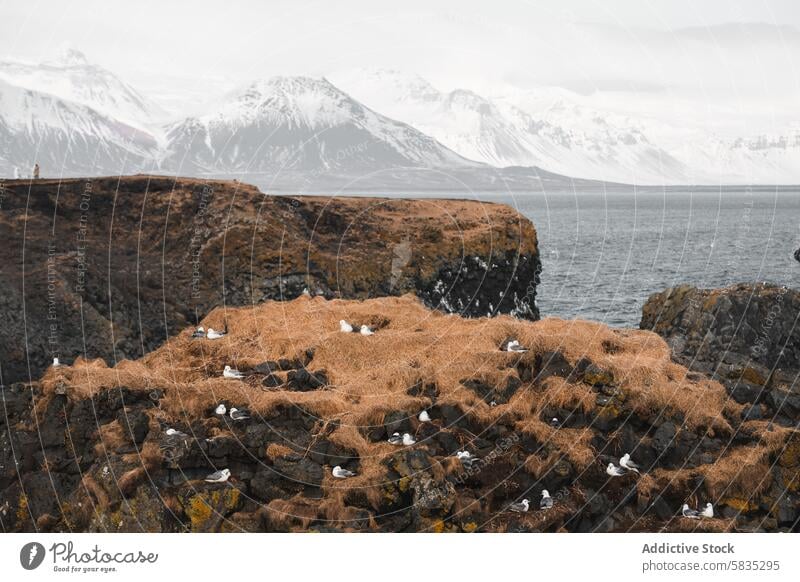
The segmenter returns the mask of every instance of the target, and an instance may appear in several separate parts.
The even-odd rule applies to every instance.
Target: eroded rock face
[[[49,180],[4,186],[0,211],[0,244],[5,256],[0,271],[0,358],[3,382],[35,379],[55,355],[69,363],[79,355],[102,358],[109,362],[142,356],[188,325],[194,325],[217,305],[251,305],[267,300],[294,299],[306,290],[313,295],[359,299],[414,293],[434,308],[471,317],[502,314],[537,320],[535,298],[540,268],[535,228],[529,221],[507,206],[458,200],[413,200],[366,198],[267,196],[248,184],[139,176],[120,178]]]
[[[191,338],[191,327],[140,360],[108,368],[101,360],[50,369],[38,382],[14,384],[4,389],[0,419],[0,526],[3,531],[410,531],[443,532],[792,530],[800,518],[800,437],[797,430],[746,417],[721,385],[672,362],[668,345],[653,332],[613,329],[592,322],[548,320],[529,322],[508,317],[468,319],[429,310],[414,296],[358,302],[305,297],[248,308],[214,309],[202,323],[209,328],[227,322],[229,333],[223,342]],[[679,517],[681,504],[708,502],[717,506],[717,518],[699,522]],[[609,479],[604,468],[628,451],[643,471]],[[372,337],[338,331],[342,316],[355,324],[381,322]],[[250,418],[239,420],[214,412],[219,403],[250,411]],[[230,481],[210,484],[203,478],[221,468],[231,469]],[[232,362],[248,375],[241,379],[222,378],[221,369]],[[416,442],[408,446],[386,442],[394,432],[411,434]],[[509,504],[528,498],[533,509],[527,513],[511,513]],[[543,488],[554,497],[553,509],[537,510]],[[501,350],[511,338],[530,350],[522,353]],[[350,479],[334,479],[335,465],[355,473]],[[297,377],[318,379],[296,390]],[[431,420],[418,420],[423,409]]]
[[[746,418],[771,420],[786,426],[795,426],[800,419],[800,292],[789,288],[763,284],[755,285],[742,284],[726,288],[703,290],[688,286],[671,288],[650,297],[644,307],[641,328],[655,331],[668,342],[677,361],[696,371],[710,375],[725,385],[731,398],[745,407],[742,413]]]

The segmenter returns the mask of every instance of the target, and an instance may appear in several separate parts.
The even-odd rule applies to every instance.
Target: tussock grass
[[[316,519],[353,520],[355,515],[346,502],[346,492],[357,490],[376,508],[381,506],[387,461],[398,449],[384,442],[369,442],[367,428],[383,425],[389,413],[404,413],[413,431],[419,430],[419,411],[452,404],[477,428],[503,423],[543,444],[543,449],[525,460],[525,469],[539,478],[563,458],[582,472],[598,457],[591,444],[594,429],[553,428],[540,419],[547,406],[591,416],[596,406],[596,390],[576,378],[549,377],[544,381],[525,379],[506,403],[491,406],[462,382],[474,378],[502,390],[509,378],[520,379],[524,370],[534,370],[544,352],[560,352],[572,367],[585,359],[612,377],[623,415],[633,412],[645,418],[678,415],[686,428],[718,436],[732,431],[723,415],[737,412],[720,384],[709,380],[688,380],[686,369],[672,362],[667,344],[652,332],[613,329],[599,323],[548,318],[534,323],[507,317],[467,319],[426,309],[413,295],[361,301],[346,301],[304,297],[288,302],[266,302],[255,307],[214,309],[201,323],[207,328],[228,329],[228,336],[217,341],[191,340],[188,329],[139,361],[123,361],[112,369],[98,361],[77,361],[74,366],[49,369],[42,381],[45,402],[61,385],[70,399],[87,398],[107,388],[164,392],[154,417],[165,423],[212,417],[217,403],[249,408],[257,418],[298,407],[318,420],[315,435],[325,431],[325,437],[356,459],[357,476],[346,481],[333,479],[328,466],[323,479],[324,504],[300,498],[270,501],[266,517],[278,527],[303,527]],[[707,466],[681,472],[656,471],[636,481],[639,494],[649,494],[671,480],[679,485],[702,473],[712,491],[758,481],[770,454],[780,448],[788,435],[763,429],[760,443],[750,449],[738,449]],[[221,377],[225,364],[246,371],[266,361],[294,360],[312,372],[325,371],[328,385],[306,392],[289,391],[288,386],[264,388],[258,375],[235,381]],[[124,443],[122,427],[115,421],[100,427],[100,443],[110,451]],[[339,332],[339,319],[379,328],[373,336]],[[464,470],[456,460],[444,459],[432,469],[437,476],[460,474]],[[503,352],[498,347],[512,337],[530,350],[522,354]],[[271,444],[265,455],[273,460],[290,453],[290,448]],[[144,477],[138,472],[122,476],[132,487]],[[409,391],[418,384],[436,386],[436,393]]]

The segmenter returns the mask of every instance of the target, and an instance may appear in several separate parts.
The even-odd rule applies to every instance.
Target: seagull
[[[509,511],[522,513],[529,511],[529,501],[527,498],[518,503],[513,503],[508,507]]]
[[[228,364],[224,368],[223,375],[225,378],[234,379],[240,379],[244,377],[243,373],[235,369],[232,369]]]
[[[354,331],[352,325],[350,324],[345,320],[340,320],[340,332],[347,333],[353,332]]]
[[[227,335],[227,331],[217,331],[210,327],[206,335],[207,339],[212,340],[223,338]]]
[[[631,461],[629,453],[625,453],[620,459],[619,463],[622,468],[638,473],[639,473],[639,465],[632,461]]]
[[[191,338],[197,339],[200,338],[205,338],[206,336],[205,330],[204,327],[200,326],[191,334]]]
[[[705,507],[700,514],[703,518],[713,518],[714,516],[714,512],[712,503],[708,502]]]
[[[560,422],[557,417],[553,417],[550,422],[551,427],[556,428],[560,428]]]
[[[490,403],[490,407],[494,407],[497,406],[497,402],[493,400]]]
[[[527,352],[527,349],[521,346],[517,340],[513,340],[508,343],[506,347],[506,351],[520,353]]]
[[[240,410],[234,407],[230,408],[230,418],[235,421],[250,419],[250,415],[248,411],[244,410]]]
[[[167,436],[174,437],[179,437],[181,438],[189,436],[187,434],[175,429],[170,427],[166,429],[165,433]]]
[[[204,480],[207,482],[216,483],[226,482],[231,475],[230,469],[221,469],[223,470],[216,471],[207,476]]]
[[[699,519],[699,512],[693,509],[689,508],[688,504],[683,504],[682,511],[682,516],[692,519]]]
[[[462,463],[462,464],[468,468],[472,466],[474,462],[478,460],[478,457],[471,455],[468,451],[464,450],[465,451],[457,451],[455,455]]]
[[[612,477],[618,477],[623,475],[626,473],[625,469],[615,466],[613,463],[609,463],[605,472]]]
[[[54,357],[53,360],[52,366],[55,367],[57,367],[61,366],[60,362],[58,357]]]
[[[418,416],[418,420],[423,423],[431,422],[431,418],[426,410],[424,410],[420,412]]]
[[[225,415],[227,411],[227,408],[224,403],[220,403],[215,409],[215,414],[220,415]]]
[[[337,465],[332,470],[332,474],[334,478],[340,479],[344,479],[355,476],[356,473],[343,468]]]
[[[404,433],[402,439],[402,444],[406,446],[410,446],[415,444],[417,442],[416,441],[412,435],[408,433]]]
[[[545,510],[552,509],[554,502],[548,491],[545,488],[542,492],[542,498],[540,502],[540,509]]]
[[[401,436],[399,432],[395,432],[388,438],[388,443],[394,445],[399,445],[403,444],[403,436]]]
[[[362,325],[360,329],[360,334],[364,336],[369,336],[374,334],[374,333],[368,326],[364,325]]]

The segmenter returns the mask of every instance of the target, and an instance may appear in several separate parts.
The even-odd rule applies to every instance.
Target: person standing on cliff
[[[34,166],[33,171],[33,179],[38,180],[40,176],[40,168],[38,163],[37,162]]]

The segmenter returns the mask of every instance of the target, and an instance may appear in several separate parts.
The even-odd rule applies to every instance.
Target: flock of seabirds
[[[619,460],[619,467],[611,461],[605,469],[610,478],[621,477],[629,473],[640,474],[641,467],[631,459],[630,453],[625,453]],[[235,422],[248,420],[251,416],[247,410],[234,407],[228,409],[224,403],[220,403],[214,410],[214,414],[220,417],[226,417]],[[714,518],[713,505],[709,501],[701,511],[690,508],[688,504],[684,503],[681,510],[682,516],[691,519]],[[211,328],[207,330],[201,326],[191,333],[191,339],[219,340],[227,335],[227,329],[221,331]],[[340,320],[340,333],[358,333],[363,336],[375,335],[375,330],[366,325],[354,326],[344,320]],[[388,443],[395,446],[413,446],[417,440],[409,433],[394,432],[388,439]],[[213,472],[205,477],[204,481],[211,483],[223,483],[228,481],[231,476],[231,471],[225,468]],[[459,450],[454,455],[468,470],[480,459],[466,450]],[[510,504],[506,510],[516,513],[527,513],[531,507],[530,499],[525,498],[520,501]],[[332,476],[337,479],[346,479],[357,476],[355,472],[337,465],[331,469]],[[222,374],[224,378],[238,380],[245,378],[248,374],[233,368],[229,365],[225,365]],[[542,489],[539,510],[545,511],[554,508],[554,500],[546,489]],[[181,440],[188,439],[190,435],[170,427],[165,430],[166,437],[170,440]],[[522,353],[528,351],[516,340],[509,340],[502,349],[509,352]],[[420,423],[427,423],[432,421],[427,410],[422,410],[417,417]],[[557,418],[553,418],[550,425],[557,428],[561,425]],[[57,356],[53,361],[53,366],[57,367],[61,365]],[[490,405],[495,406],[496,402],[492,401]],[[796,254],[800,257],[800,248]]]

